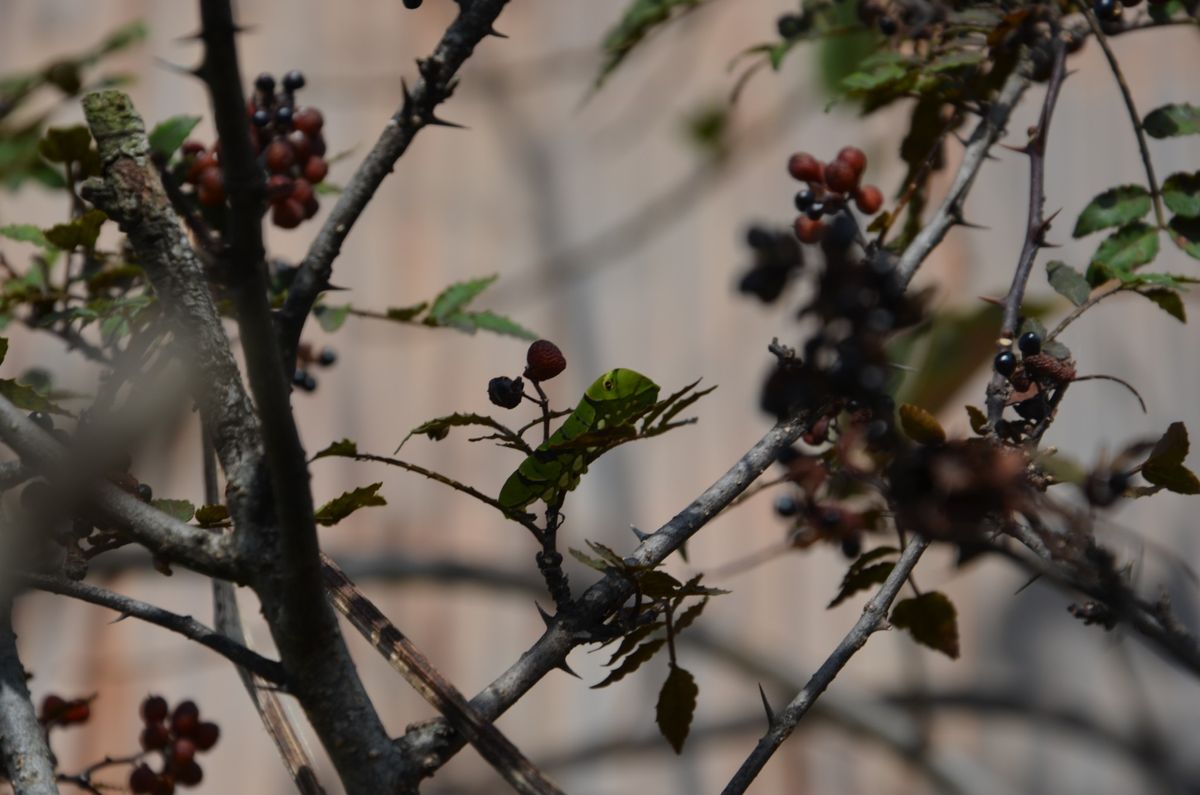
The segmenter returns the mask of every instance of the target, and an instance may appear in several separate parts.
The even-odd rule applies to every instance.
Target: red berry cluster
[[[139,742],[145,752],[160,752],[163,759],[162,772],[156,772],[146,763],[139,764],[130,775],[130,792],[152,795],[172,795],[177,784],[184,787],[196,786],[202,781],[203,772],[195,757],[197,753],[210,750],[219,738],[219,727],[214,723],[201,721],[198,706],[190,700],[179,703],[172,713],[166,700],[160,696],[149,696],[141,704],[141,716],[145,725]]]
[[[43,700],[38,720],[48,729],[54,726],[66,726],[85,723],[90,717],[90,698],[65,699],[55,694],[47,694]]]
[[[848,146],[842,149],[834,160],[826,164],[806,152],[795,153],[788,160],[788,170],[793,178],[808,183],[808,188],[796,194],[795,204],[801,214],[794,222],[795,234],[804,243],[816,243],[824,236],[825,226],[821,219],[825,215],[833,215],[842,210],[852,198],[860,211],[869,216],[878,212],[884,202],[880,189],[872,185],[859,186],[867,165],[866,155],[859,148]]]

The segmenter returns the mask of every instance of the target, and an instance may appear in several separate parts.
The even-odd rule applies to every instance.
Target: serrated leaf
[[[168,118],[157,124],[149,134],[148,139],[152,152],[162,158],[164,162],[170,159],[183,143],[187,137],[201,120],[199,116],[177,115]]]
[[[43,248],[50,249],[56,248],[47,239],[40,228],[31,224],[16,224],[0,227],[0,236],[22,242],[28,242]]]
[[[1185,103],[1175,103],[1165,105],[1152,111],[1146,115],[1142,125],[1147,134],[1156,138],[1165,138],[1200,133],[1200,107]]]
[[[707,597],[724,595],[732,592],[730,591],[718,588],[700,585],[700,581],[704,575],[698,574],[689,579],[686,583],[683,584],[676,595],[679,596],[703,596]]]
[[[603,560],[588,555],[581,550],[574,548],[569,548],[569,553],[578,561],[584,565],[597,571],[603,573],[607,572],[609,567]]]
[[[0,394],[11,402],[16,408],[26,411],[42,411],[63,416],[70,416],[70,414],[57,406],[36,390],[13,379],[0,379]]]
[[[195,507],[190,501],[173,499],[156,499],[151,502],[153,507],[162,512],[181,522],[187,522],[191,520],[195,511]]]
[[[1141,474],[1149,482],[1179,494],[1193,494],[1200,493],[1200,481],[1183,463],[1189,450],[1190,444],[1186,427],[1183,422],[1173,422],[1157,442],[1141,468]]]
[[[528,340],[535,340],[539,338],[537,334],[527,329],[510,319],[494,312],[486,311],[464,313],[464,316],[474,328]]]
[[[988,426],[988,420],[986,415],[982,410],[975,406],[966,404],[965,408],[969,417],[969,422],[973,432],[980,435],[984,435]]]
[[[49,127],[38,144],[38,152],[49,161],[58,163],[79,162],[86,158],[91,146],[91,136],[87,127],[83,125],[75,125],[68,127]]]
[[[195,512],[195,518],[201,527],[209,527],[218,525],[227,521],[230,515],[227,506],[219,504],[213,504],[200,506]]]
[[[1200,171],[1189,174],[1181,172],[1172,175],[1165,180],[1162,187],[1162,197],[1165,204],[1172,212],[1179,216],[1194,217],[1200,216]]]
[[[1181,322],[1186,323],[1186,311],[1182,300],[1177,291],[1165,288],[1157,288],[1137,291],[1142,295],[1152,301],[1169,314]]]
[[[917,642],[941,652],[956,660],[959,655],[959,639],[954,605],[944,594],[934,591],[898,602],[893,609],[890,620],[893,626],[907,630]]]
[[[705,597],[692,605],[674,621],[674,630],[677,635],[682,631],[694,623],[700,616],[709,601],[709,597]]]
[[[934,416],[916,405],[905,403],[900,406],[898,412],[902,427],[906,435],[911,439],[921,444],[930,445],[943,444],[946,440],[946,433]]]
[[[344,323],[351,309],[350,305],[333,306],[321,304],[313,308],[313,315],[317,320],[322,329],[329,333],[336,332]]]
[[[1072,235],[1078,238],[1106,228],[1122,226],[1145,216],[1151,209],[1152,204],[1150,196],[1146,189],[1138,185],[1127,185],[1112,188],[1096,196],[1079,215]]]
[[[449,316],[459,312],[497,280],[498,275],[485,277],[452,284],[440,293],[434,300],[429,312],[429,317],[435,324],[444,325]]]
[[[402,440],[398,446],[397,451],[412,437],[419,434],[424,434],[436,442],[446,438],[451,428],[476,425],[490,428],[496,430],[506,437],[514,435],[512,431],[490,416],[473,413],[456,413],[450,415],[429,420],[412,429]]]
[[[666,643],[666,638],[658,638],[643,643],[631,654],[625,657],[620,666],[614,669],[600,682],[591,686],[591,689],[597,689],[609,686],[635,671],[652,658],[655,653]]]
[[[1093,257],[1087,273],[1087,280],[1094,286],[1112,278],[1122,278],[1130,276],[1135,269],[1154,260],[1159,250],[1158,230],[1142,222],[1133,222],[1113,233],[1101,243]]]
[[[1168,223],[1171,239],[1178,247],[1190,256],[1196,259],[1200,259],[1200,218],[1187,218],[1176,215]]]
[[[1050,284],[1055,291],[1066,298],[1075,306],[1079,306],[1086,302],[1090,294],[1092,288],[1082,274],[1062,261],[1055,260],[1047,263],[1047,277]]]
[[[619,22],[605,34],[602,46],[606,58],[596,78],[594,87],[598,89],[609,75],[620,65],[633,49],[653,31],[677,16],[688,12],[699,6],[704,0],[634,0],[627,7]]]
[[[900,552],[896,548],[884,546],[865,552],[852,562],[843,578],[838,593],[828,605],[827,609],[835,607],[843,602],[852,595],[874,584],[883,582],[895,561],[876,563],[883,558]],[[886,566],[886,571],[879,569],[880,566]]]
[[[968,67],[975,67],[985,59],[985,53],[981,50],[960,50],[951,51],[934,59],[922,67],[922,71],[928,73],[938,73]]]
[[[654,600],[663,599],[673,596],[682,586],[681,582],[664,571],[652,570],[646,572],[637,578],[637,582],[640,589],[645,596]]]
[[[322,526],[333,526],[360,508],[386,505],[386,500],[377,493],[382,486],[381,482],[357,488],[345,493],[322,506],[315,514],[315,521]]]
[[[664,621],[651,621],[636,628],[625,635],[618,646],[604,666],[610,667],[623,657],[628,654],[644,639],[657,630],[666,626]]]
[[[425,310],[428,306],[428,302],[421,302],[418,304],[407,307],[396,307],[387,309],[386,314],[388,319],[399,322],[411,322]]]
[[[668,677],[661,688],[656,706],[656,721],[660,731],[671,745],[677,754],[681,753],[693,719],[699,690],[691,673],[672,663]]]
[[[611,567],[621,570],[627,568],[622,557],[609,547],[601,543],[585,539],[585,543]]]
[[[316,460],[325,457],[354,457],[358,454],[356,442],[349,439],[343,439],[332,443],[314,455],[311,460]]]

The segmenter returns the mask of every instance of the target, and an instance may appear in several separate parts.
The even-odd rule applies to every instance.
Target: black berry
[[[813,201],[805,211],[808,218],[814,221],[819,220],[825,212],[825,205],[823,202]]]
[[[272,94],[275,88],[275,78],[270,73],[262,73],[255,79],[255,88],[259,91],[268,96]]]
[[[806,26],[804,18],[795,14],[786,14],[779,17],[776,23],[777,31],[782,38],[789,39],[796,37],[805,32]]]
[[[880,18],[878,23],[880,32],[886,36],[891,36],[896,34],[898,30],[898,26],[895,20],[891,17],[885,15]]]
[[[1015,355],[1010,351],[1006,350],[998,353],[994,360],[994,369],[1003,376],[1008,377],[1015,371],[1017,361]]]
[[[53,431],[54,427],[54,423],[52,417],[47,413],[43,411],[34,411],[29,414],[28,418],[47,432]]]
[[[811,190],[805,189],[796,193],[794,200],[796,209],[800,212],[805,212],[813,205],[814,199],[814,195]]]
[[[843,539],[841,543],[841,549],[845,557],[849,559],[857,558],[861,553],[861,539],[857,536]]]
[[[252,120],[253,124],[258,127],[264,127],[271,122],[271,115],[267,110],[260,108],[253,113]]]
[[[1114,20],[1120,17],[1122,9],[1121,4],[1116,0],[1095,0],[1093,8],[1097,16],[1104,20],[1109,21]]]
[[[782,517],[791,517],[797,514],[800,510],[800,506],[797,500],[791,495],[782,495],[775,500],[774,509],[777,514]]]
[[[331,347],[325,347],[320,352],[317,358],[317,363],[323,367],[329,367],[336,363],[337,359],[337,353]]]
[[[409,9],[415,9],[419,8],[422,4],[423,0],[403,0],[405,7]]]
[[[145,483],[139,483],[137,487],[137,496],[144,502],[150,502],[153,497],[153,492],[151,487]]]
[[[295,371],[293,375],[293,384],[302,390],[307,392],[311,392],[315,390],[317,386],[316,378],[305,369],[301,368]]]
[[[1018,345],[1021,352],[1024,356],[1031,356],[1036,355],[1041,352],[1042,340],[1040,336],[1036,332],[1030,331],[1021,335],[1018,341]]]
[[[488,397],[493,404],[508,409],[516,408],[521,402],[523,395],[523,380],[519,378],[513,379],[501,376],[493,378],[488,382]]]
[[[294,92],[304,87],[306,83],[303,73],[297,70],[291,70],[285,74],[282,81],[284,89],[289,92]]]
[[[283,105],[276,109],[275,116],[276,123],[284,127],[290,126],[293,118],[293,111],[291,107]]]

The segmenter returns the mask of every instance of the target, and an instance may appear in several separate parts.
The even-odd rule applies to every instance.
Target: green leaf
[[[497,280],[498,275],[490,276],[453,284],[441,292],[434,300],[428,316],[438,325],[445,325],[448,317],[459,312]]]
[[[1072,235],[1078,238],[1106,228],[1122,226],[1145,216],[1150,210],[1152,205],[1150,195],[1143,187],[1136,185],[1127,185],[1113,188],[1095,197],[1079,215]]]
[[[322,526],[333,526],[360,508],[386,505],[386,500],[377,494],[383,483],[375,483],[368,486],[360,487],[345,493],[322,506],[315,514],[315,521]]]
[[[181,522],[187,522],[191,520],[195,511],[195,506],[187,500],[167,499],[156,499],[151,502],[153,507],[177,520]]]
[[[330,333],[336,332],[344,323],[350,312],[351,308],[349,304],[338,306],[322,305],[315,306],[313,313],[322,329]]]
[[[195,513],[195,520],[203,527],[209,527],[219,525],[227,521],[230,515],[227,506],[219,504],[204,505],[197,509]]]
[[[900,422],[905,433],[910,439],[924,445],[935,445],[944,443],[946,439],[945,431],[934,416],[916,405],[906,403],[899,406]]]
[[[869,72],[856,72],[845,77],[841,82],[841,88],[851,94],[863,94],[883,88],[904,79],[908,74],[908,70],[895,63],[883,64]]]
[[[608,564],[602,559],[590,556],[585,553],[581,550],[571,547],[569,552],[575,559],[584,565],[597,571],[605,574],[609,569]]]
[[[1180,216],[1174,216],[1168,224],[1171,239],[1177,246],[1190,256],[1196,259],[1200,259],[1200,218],[1187,218]]]
[[[411,322],[425,310],[428,306],[428,302],[422,302],[413,306],[387,309],[386,314],[388,319],[398,322]]]
[[[31,224],[17,224],[0,227],[0,235],[16,241],[32,243],[42,248],[51,249],[56,248],[47,239],[40,228]]]
[[[87,127],[83,125],[75,125],[68,127],[49,127],[38,144],[38,150],[41,155],[48,160],[55,163],[78,162],[83,161],[87,156],[91,147],[91,136]]]
[[[1050,284],[1055,291],[1069,300],[1074,306],[1079,306],[1086,302],[1091,292],[1091,287],[1083,276],[1073,268],[1058,260],[1047,262],[1047,276]]]
[[[169,160],[200,121],[200,116],[178,115],[169,118],[157,124],[148,136],[150,146],[153,153],[161,157],[164,162]]]
[[[620,21],[605,35],[601,49],[606,56],[593,86],[598,89],[612,72],[619,66],[635,47],[653,31],[675,17],[693,10],[701,4],[704,0],[634,0],[628,6]]]
[[[660,731],[671,745],[677,754],[681,753],[693,719],[699,690],[691,673],[675,664],[671,664],[669,674],[660,691],[656,707],[656,721]]]
[[[1190,446],[1187,430],[1183,422],[1173,422],[1157,442],[1141,469],[1141,474],[1148,482],[1167,489],[1175,493],[1190,495],[1200,493],[1200,479],[1183,464]]]
[[[1189,174],[1181,172],[1174,174],[1167,178],[1162,187],[1162,198],[1167,207],[1178,216],[1193,217],[1200,216],[1200,171]]]
[[[1182,104],[1168,104],[1149,112],[1143,122],[1143,127],[1146,133],[1156,138],[1165,138],[1200,133],[1200,108],[1183,102]]]
[[[1186,323],[1186,311],[1182,299],[1177,291],[1165,288],[1156,288],[1137,291],[1142,295],[1152,301],[1169,314],[1181,322]]]
[[[56,247],[65,251],[70,251],[80,246],[90,251],[94,249],[97,240],[102,226],[107,217],[103,211],[96,209],[90,209],[79,217],[65,224],[58,224],[48,229],[43,230],[46,239]]]
[[[396,449],[398,451],[413,435],[424,434],[434,441],[439,441],[446,438],[451,428],[476,425],[494,429],[506,437],[511,437],[515,436],[514,432],[490,416],[473,413],[456,413],[451,415],[435,418],[421,424],[411,430],[402,440]]]
[[[937,57],[923,66],[923,72],[930,73],[936,73],[954,70],[966,67],[976,67],[986,58],[983,50],[973,50],[957,49]]]
[[[1113,278],[1123,279],[1129,277],[1135,269],[1152,261],[1158,255],[1159,247],[1158,230],[1142,222],[1133,222],[1113,233],[1101,243],[1093,257],[1087,273],[1087,280],[1094,286]]]
[[[894,547],[880,547],[862,554],[852,563],[843,578],[837,594],[827,607],[829,609],[837,606],[854,594],[884,581],[894,566],[895,561],[877,562],[882,558],[899,553]]]
[[[614,669],[600,682],[591,686],[591,690],[606,687],[622,679],[626,676],[634,672],[653,657],[656,652],[666,643],[666,637],[651,640],[641,644],[634,652],[626,657],[618,667]]]
[[[471,325],[475,328],[528,340],[535,340],[539,338],[537,334],[523,327],[510,319],[490,311],[465,313],[464,317],[468,319]]]
[[[316,460],[325,457],[355,457],[358,453],[356,443],[349,439],[342,439],[342,440],[334,442],[314,455],[311,460]]]
[[[1043,456],[1038,460],[1038,464],[1043,471],[1057,481],[1066,483],[1081,484],[1086,480],[1088,473],[1077,461],[1059,452]]]
[[[54,404],[39,392],[31,387],[12,379],[0,379],[0,394],[7,399],[17,408],[26,411],[42,411],[63,416],[70,416],[70,413],[63,410]]]
[[[917,642],[939,651],[954,659],[959,657],[959,639],[956,620],[956,611],[954,606],[944,594],[935,591],[925,593],[917,597],[902,600],[895,605],[890,620],[893,626],[908,630]]]

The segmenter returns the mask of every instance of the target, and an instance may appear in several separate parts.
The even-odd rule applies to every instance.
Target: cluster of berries
[[[131,773],[129,784],[131,792],[153,795],[173,795],[176,785],[190,787],[198,785],[203,780],[203,770],[195,759],[197,752],[206,752],[216,744],[220,734],[219,728],[214,722],[201,722],[198,706],[192,701],[182,701],[171,713],[167,701],[160,696],[149,696],[142,702],[141,711],[144,727],[140,739],[141,748],[147,752],[160,752],[163,761],[162,770],[156,773],[147,763],[138,764]]]
[[[888,4],[879,0],[860,0],[856,8],[856,12],[860,21],[868,27],[877,27],[880,33],[889,37],[896,35],[901,28],[893,9],[890,9]],[[913,18],[915,9],[902,6],[899,10],[902,18]],[[930,11],[935,10],[931,4]]]
[[[57,726],[66,726],[86,723],[90,717],[90,698],[65,699],[55,694],[48,694],[43,699],[39,714],[39,722],[47,729]]]
[[[1100,20],[1107,22],[1117,21],[1122,17],[1123,7],[1137,7],[1142,0],[1093,0],[1093,11]],[[1170,0],[1148,0],[1149,5],[1164,5]]]
[[[1049,404],[1046,396],[1049,389],[1057,388],[1075,378],[1076,373],[1073,363],[1068,359],[1059,359],[1042,351],[1043,340],[1036,331],[1027,331],[1020,336],[1017,343],[1022,356],[1019,361],[1014,353],[1006,348],[996,355],[993,364],[995,371],[1009,381],[1014,390],[1009,402],[1020,417],[1032,423],[1040,423],[1047,415]],[[1002,421],[996,429],[1000,435],[1009,438],[1020,435],[1021,429]]]
[[[818,498],[818,491],[830,480],[826,462],[821,456],[805,454],[793,446],[780,451],[777,460],[786,470],[789,482],[795,486],[795,492],[779,496],[774,503],[775,514],[790,521],[791,527],[789,539],[794,548],[803,549],[821,541],[838,545],[847,558],[855,558],[861,553],[863,536],[868,527],[867,517],[863,512],[829,502],[827,498]]]
[[[335,350],[329,347],[322,348],[319,352],[314,352],[311,344],[303,343],[299,346],[297,354],[297,367],[294,371],[292,381],[296,387],[306,392],[313,392],[317,387],[317,381],[310,371],[311,366],[326,368],[333,366],[337,360],[337,354]]]
[[[747,231],[746,242],[753,252],[754,262],[751,268],[744,274],[739,283],[739,292],[756,296],[765,303],[772,303],[781,295],[792,272],[799,269],[803,264],[801,248],[790,231],[769,230],[760,226],[754,226]]]
[[[488,383],[488,397],[493,404],[508,409],[517,408],[524,396],[524,377],[535,383],[551,380],[566,369],[566,359],[558,346],[547,340],[537,340],[531,344],[527,352],[527,363],[522,377],[512,378],[501,376],[493,378]]]
[[[867,165],[866,155],[857,147],[847,146],[842,149],[834,160],[827,164],[804,152],[795,153],[788,160],[788,170],[792,177],[809,185],[795,195],[795,205],[800,214],[793,223],[796,235],[803,243],[815,243],[821,240],[827,229],[821,217],[840,213],[852,198],[860,211],[867,215],[874,215],[883,205],[883,196],[879,188],[871,185],[859,186]]]
[[[255,91],[247,106],[247,115],[251,122],[251,140],[268,175],[267,189],[272,221],[278,227],[290,230],[317,213],[319,206],[314,187],[324,180],[328,172],[328,164],[324,157],[326,146],[322,131],[324,118],[317,108],[296,105],[295,93],[307,83],[302,72],[292,70],[282,78],[282,91],[276,91],[276,78],[266,73],[259,75],[255,82]],[[222,205],[226,197],[220,161],[221,145],[219,140],[210,148],[197,141],[186,141],[182,147],[182,173],[184,182],[193,186],[196,199],[204,208]]]

